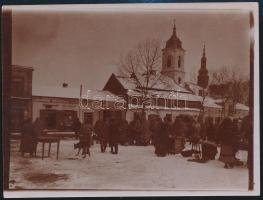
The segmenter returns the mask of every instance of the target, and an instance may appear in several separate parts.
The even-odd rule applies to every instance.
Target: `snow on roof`
[[[177,91],[190,93],[189,92],[189,91],[182,86],[178,84],[171,78],[167,76],[161,75],[157,77],[153,77],[149,82],[149,88],[161,90]],[[116,77],[125,89],[135,89],[139,86],[135,80],[129,77],[125,77],[117,76]],[[146,82],[145,81],[143,77],[138,77],[138,78],[144,87],[144,85],[147,85],[142,83]]]
[[[204,89],[197,84],[192,82],[186,82],[187,85],[191,88],[195,88],[200,90]]]
[[[189,93],[173,92],[165,91],[151,90],[150,92],[149,90],[149,94],[155,97],[170,99],[178,100],[195,101],[200,101],[200,99],[196,95]]]
[[[80,95],[80,88],[73,87],[69,87],[45,86],[38,86],[32,88],[32,95],[35,96],[51,97],[64,98],[70,98],[79,99]],[[114,100],[123,101],[125,100],[115,95],[108,91],[96,90],[87,90],[83,89],[82,92],[82,97],[91,100],[116,101]]]
[[[239,103],[237,103],[235,108],[237,109],[235,110],[242,110],[249,111],[249,107],[243,104]]]
[[[80,89],[78,88],[69,87],[65,87],[59,86],[61,87],[55,86],[35,86],[33,85],[32,91],[32,95],[35,96],[53,97],[68,98],[79,98],[80,94]]]
[[[90,100],[105,101],[112,101],[110,102],[119,101],[123,102],[125,101],[123,97],[121,96],[114,95],[114,94],[108,91],[96,90],[87,90],[85,94],[82,95],[82,97]]]
[[[216,100],[210,97],[205,97],[204,104],[205,107],[214,108],[222,108],[222,106],[221,106],[217,104],[216,105]],[[203,98],[199,96],[201,99]]]

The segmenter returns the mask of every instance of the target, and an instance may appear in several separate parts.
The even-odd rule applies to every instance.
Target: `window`
[[[171,67],[171,66],[172,62],[171,64],[172,60],[172,56],[170,54],[167,59],[167,66],[168,68]]]
[[[181,66],[181,56],[179,56],[178,61],[178,68],[182,67]]]
[[[181,78],[179,76],[178,81],[179,85],[181,82]]]

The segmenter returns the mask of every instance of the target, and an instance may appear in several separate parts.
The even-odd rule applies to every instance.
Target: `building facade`
[[[20,131],[21,127],[23,121],[24,113],[27,112],[29,117],[32,117],[32,80],[33,68],[29,67],[14,65],[12,65],[11,82],[11,128],[12,132],[15,132]]]

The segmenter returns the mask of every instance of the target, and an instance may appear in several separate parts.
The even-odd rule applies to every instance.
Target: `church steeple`
[[[200,87],[205,88],[208,86],[209,77],[208,75],[208,71],[206,67],[206,60],[207,62],[206,55],[206,50],[205,43],[203,47],[203,52],[201,60],[201,66],[199,70],[198,81],[197,83]]]
[[[176,31],[176,29],[175,20],[172,31],[172,34],[168,40],[167,41],[165,47],[162,51],[162,70],[161,72],[162,74],[170,77],[180,84],[184,83],[185,79],[184,63],[184,59],[185,51],[182,47],[182,43],[180,39],[178,37]]]
[[[175,20],[174,20],[173,33],[174,36],[176,36],[176,29]]]

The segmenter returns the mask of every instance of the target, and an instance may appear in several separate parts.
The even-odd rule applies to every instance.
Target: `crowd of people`
[[[240,148],[247,148],[246,146],[251,128],[248,117],[243,118],[243,120],[226,117],[219,123],[215,124],[211,117],[206,117],[205,120],[201,117],[195,118],[189,115],[179,115],[174,120],[168,115],[163,119],[157,116],[147,119],[145,114],[140,117],[139,115],[135,116],[133,121],[129,123],[124,119],[120,119],[112,117],[104,119],[99,119],[94,126],[88,123],[81,123],[77,117],[74,123],[74,131],[79,142],[76,146],[82,149],[82,153],[83,157],[90,153],[90,148],[94,140],[100,143],[100,149],[102,153],[106,152],[107,146],[109,145],[111,154],[118,154],[118,145],[153,145],[157,156],[162,157],[167,155],[180,153],[184,156],[191,155],[195,152],[199,154],[199,161],[205,162],[209,160],[214,159],[217,153],[218,146],[221,147],[219,160],[225,163],[225,168],[232,168],[238,161],[235,155]],[[29,153],[32,157],[36,151],[37,139],[42,133],[43,127],[43,122],[38,118],[34,123],[26,116],[22,126],[21,135],[21,141],[20,150],[24,157],[24,153]],[[192,149],[188,152],[184,151],[187,142],[191,145]],[[201,146],[201,149],[195,148]]]

